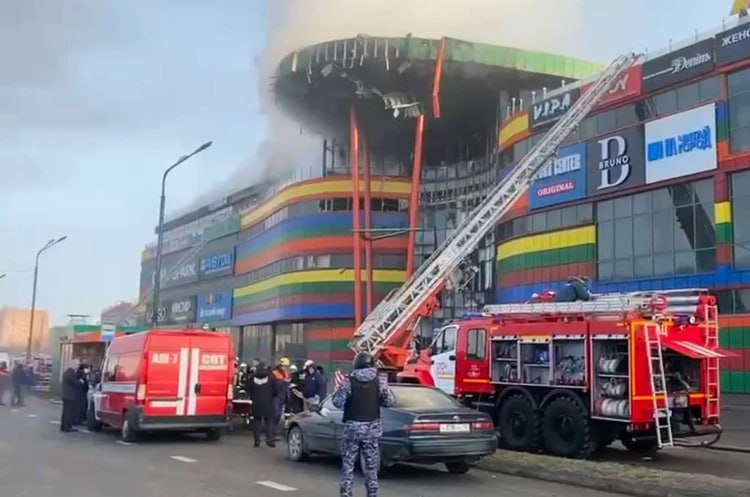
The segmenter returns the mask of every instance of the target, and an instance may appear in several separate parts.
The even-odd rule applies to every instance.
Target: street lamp
[[[160,206],[157,233],[157,247],[153,297],[153,304],[151,320],[153,326],[157,325],[160,293],[163,240],[163,230],[165,211],[165,185],[168,174],[175,168],[195,155],[207,149],[212,145],[212,141],[208,141],[189,154],[181,157],[173,164],[164,171],[161,184],[161,189]]]
[[[26,353],[26,361],[31,361],[33,330],[37,289],[39,258],[41,254],[45,251],[67,239],[67,235],[66,235],[56,239],[51,239],[37,252],[35,261],[33,285],[32,296],[30,321],[28,335]]]
[[[6,273],[0,273],[0,279],[2,279],[6,277]]]

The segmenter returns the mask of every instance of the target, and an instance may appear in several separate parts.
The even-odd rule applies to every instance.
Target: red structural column
[[[352,179],[353,193],[352,213],[353,217],[353,247],[354,283],[355,327],[359,327],[362,321],[362,281],[361,277],[362,267],[361,254],[362,256],[361,237],[361,224],[359,170],[359,130],[356,111],[353,103],[350,108],[350,171]]]
[[[364,136],[362,137],[364,160],[365,160],[364,181],[364,225],[365,232],[368,236],[365,240],[365,256],[366,278],[366,313],[369,314],[373,308],[373,268],[373,259],[372,246],[373,242],[371,237],[372,223],[371,194],[371,156],[368,142]]]
[[[432,95],[432,100],[433,114],[435,118],[440,118],[441,115],[440,100],[439,96],[440,92],[443,69],[446,47],[446,38],[442,37],[440,43],[436,60],[434,77]]]
[[[406,276],[409,277],[414,273],[415,255],[416,233],[419,223],[419,208],[421,184],[422,158],[425,118],[423,113],[416,119],[416,131],[415,135],[412,180],[410,195],[409,210],[409,221],[408,244]]]

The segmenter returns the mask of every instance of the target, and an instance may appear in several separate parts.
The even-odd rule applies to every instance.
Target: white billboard
[[[717,169],[716,116],[716,104],[713,103],[684,112],[646,123],[645,127],[646,183],[649,184]]]

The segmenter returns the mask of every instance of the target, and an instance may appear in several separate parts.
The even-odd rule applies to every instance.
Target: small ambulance
[[[107,426],[119,429],[123,441],[132,443],[144,432],[166,431],[203,432],[209,440],[218,440],[230,419],[233,390],[234,354],[231,334],[198,330],[153,330],[115,338],[108,349],[102,369],[101,380],[90,396],[87,427],[91,431],[98,431]]]

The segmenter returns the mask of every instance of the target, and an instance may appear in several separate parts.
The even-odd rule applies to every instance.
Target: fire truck
[[[377,357],[378,365],[400,381],[436,386],[460,399],[466,404],[492,413],[502,442],[507,448],[532,451],[543,450],[560,456],[585,457],[618,438],[631,450],[648,450],[673,446],[675,436],[722,433],[719,422],[719,358],[727,354],[717,348],[718,325],[715,299],[702,289],[594,296],[590,301],[566,303],[554,301],[488,306],[483,313],[448,325],[436,334],[432,346],[420,351],[414,344],[414,333],[420,319],[431,314],[439,305],[438,295],[446,288],[462,288],[475,271],[468,256],[528,189],[535,175],[612,86],[643,57],[633,54],[616,58],[544,136],[401,287],[392,292],[376,306],[356,330],[349,347],[355,352],[367,352]]]

